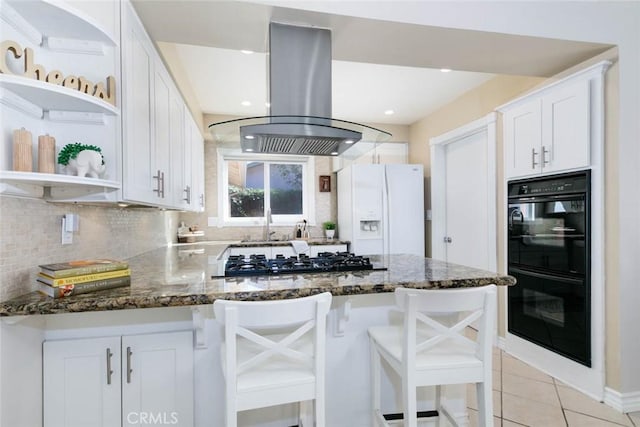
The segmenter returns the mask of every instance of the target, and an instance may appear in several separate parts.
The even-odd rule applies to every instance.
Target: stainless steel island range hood
[[[270,116],[252,117],[216,123],[208,125],[212,134],[238,137],[243,152],[282,154],[337,156],[362,139],[373,142],[383,141],[391,137],[388,133],[365,125],[331,118],[332,113],[331,78],[331,31],[326,29],[288,25],[271,22],[269,30],[269,76]]]

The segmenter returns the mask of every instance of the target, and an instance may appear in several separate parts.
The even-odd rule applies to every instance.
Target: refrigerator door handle
[[[383,247],[384,255],[390,254],[391,250],[390,248],[391,244],[390,239],[390,208],[391,204],[388,178],[387,169],[385,166],[382,166],[384,183],[383,201],[387,203],[383,203],[384,208],[384,212],[382,224],[383,230]]]

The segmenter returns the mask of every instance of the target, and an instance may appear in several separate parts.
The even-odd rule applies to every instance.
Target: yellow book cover
[[[38,280],[51,286],[55,287],[82,283],[119,277],[130,276],[131,271],[128,267],[127,269],[104,272],[103,273],[85,274],[76,276],[61,278],[54,278],[43,273],[38,273]]]
[[[41,272],[49,277],[55,278],[59,278],[77,276],[88,274],[92,274],[125,269],[129,267],[128,262],[124,261],[107,259],[91,259],[87,260],[78,260],[60,263],[40,265]]]

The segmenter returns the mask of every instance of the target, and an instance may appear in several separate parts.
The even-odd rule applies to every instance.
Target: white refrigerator
[[[411,254],[425,256],[424,231],[425,223],[423,166],[411,164],[354,164],[339,171],[337,175],[338,202],[338,234],[341,240],[350,240],[350,251],[359,255],[390,254]]]

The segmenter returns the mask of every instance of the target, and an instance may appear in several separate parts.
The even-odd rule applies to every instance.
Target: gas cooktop
[[[250,255],[248,259],[241,255],[234,255],[229,257],[225,265],[225,276],[235,276],[272,275],[292,273],[334,272],[345,271],[374,270],[373,266],[370,262],[369,258],[358,256],[348,252],[320,252],[317,257],[310,257],[302,254],[296,257],[295,256],[286,258],[282,255],[277,255],[275,259],[268,259],[263,255]]]

